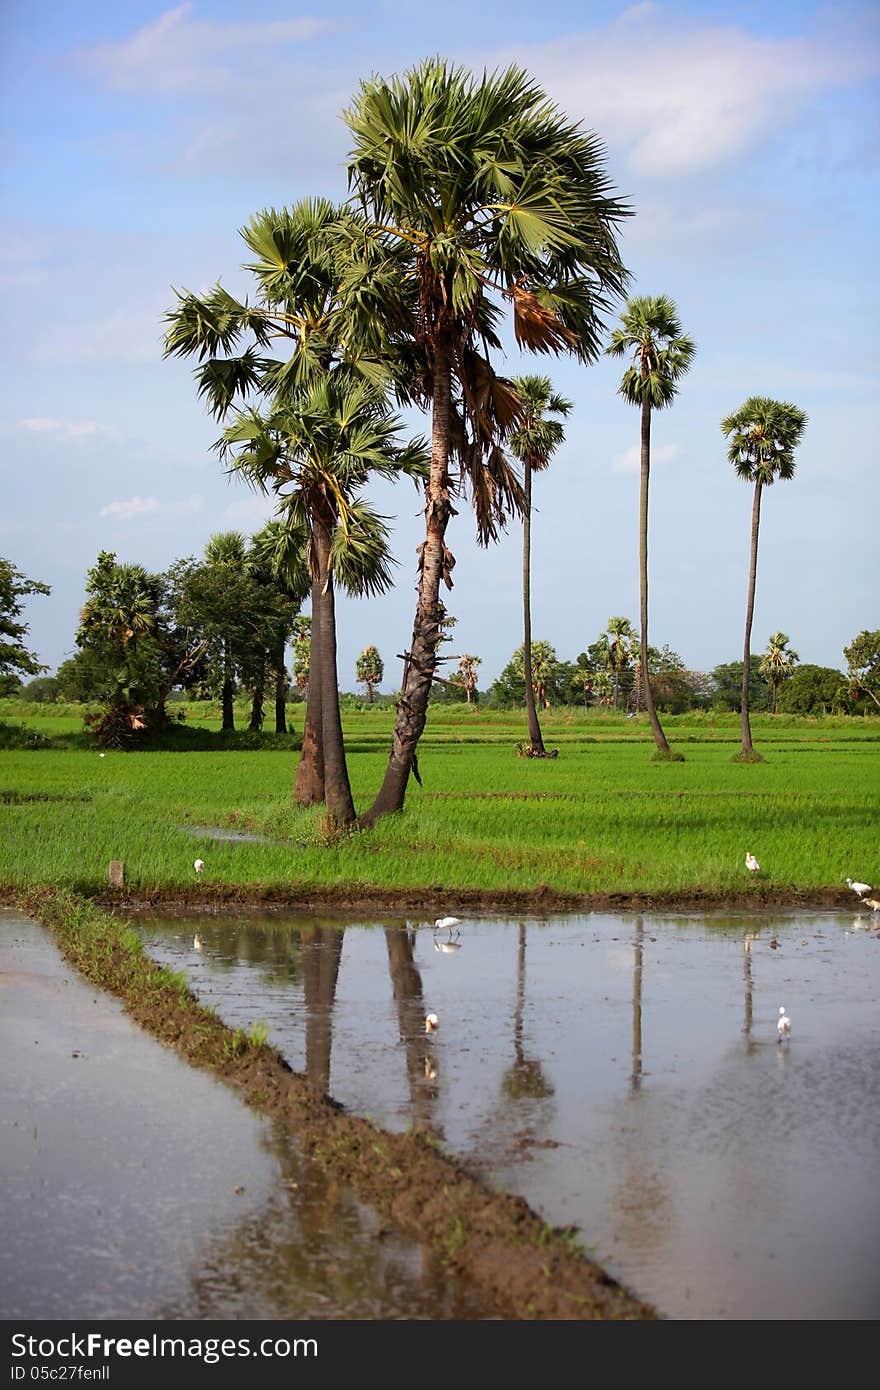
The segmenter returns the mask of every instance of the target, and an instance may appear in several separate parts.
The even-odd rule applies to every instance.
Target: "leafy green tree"
[[[788,647],[790,637],[780,631],[769,636],[767,649],[762,658],[759,670],[769,679],[772,690],[772,712],[775,716],[777,712],[779,687],[794,673],[794,668],[799,659],[798,653]]]
[[[46,584],[28,578],[7,559],[0,557],[0,694],[17,686],[19,675],[37,675],[47,668],[24,646],[23,639],[29,634],[29,624],[18,622],[23,608],[22,599],[32,595],[47,595],[52,591]]]
[[[511,308],[518,346],[532,352],[570,351],[586,362],[597,356],[604,313],[623,287],[625,275],[615,238],[616,227],[629,211],[612,193],[599,140],[566,119],[525,72],[515,68],[476,77],[435,57],[390,82],[377,76],[365,81],[345,117],[353,136],[348,178],[370,228],[368,245],[385,249],[387,263],[401,266],[385,299],[357,298],[355,319],[365,333],[376,322],[401,335],[401,358],[410,362],[409,393],[432,411],[431,464],[425,490],[426,534],[421,553],[417,610],[387,771],[381,788],[362,824],[402,808],[425,719],[437,658],[441,582],[451,588],[453,557],[445,542],[454,492],[470,487],[481,542],[495,539],[506,515],[523,507],[522,490],[499,445],[521,419],[522,403],[510,384],[495,374],[488,353],[500,347],[498,332],[505,309]]]
[[[566,417],[573,407],[573,403],[554,391],[549,376],[527,375],[514,378],[513,384],[524,405],[520,421],[510,437],[510,451],[523,465],[524,485],[523,534],[524,683],[530,744],[533,755],[542,756],[545,752],[536,706],[532,676],[531,601],[531,551],[532,473],[547,469],[554,454],[564,441],[565,435],[561,419],[552,417]]]
[[[311,590],[307,554],[307,537],[302,528],[286,526],[279,518],[267,523],[261,531],[252,537],[247,559],[248,571],[265,592],[270,610],[275,609],[275,621],[271,623],[264,664],[274,675],[275,715],[275,733],[287,733],[286,708],[287,679],[285,661],[287,642],[292,635],[300,606]],[[257,692],[255,688],[253,705],[257,709]],[[255,725],[254,711],[252,712],[251,727]]]
[[[848,709],[849,694],[847,679],[839,670],[804,663],[798,667],[782,686],[779,693],[779,710],[783,713],[810,715],[844,712]]]
[[[19,698],[29,703],[55,703],[58,695],[58,682],[57,677],[47,676],[41,676],[27,682],[20,691]]]
[[[790,480],[795,473],[795,452],[807,423],[807,415],[795,405],[761,397],[753,397],[721,422],[722,432],[728,440],[728,459],[740,479],[754,484],[749,576],[744,645],[741,713],[742,733],[741,759],[755,759],[749,719],[749,678],[751,658],[750,646],[755,594],[758,544],[762,491],[777,479]]]
[[[167,721],[165,703],[173,686],[191,673],[204,653],[205,644],[175,623],[169,576],[150,573],[140,565],[117,562],[115,553],[102,551],[87,575],[86,597],[76,638],[78,646],[89,653],[97,676],[98,696],[104,710],[85,719],[100,742],[122,746],[142,730],[154,731]]]
[[[79,650],[70,658],[61,663],[57,671],[58,698],[64,701],[87,703],[99,701],[104,687],[104,665],[97,653],[90,648],[86,647]]]
[[[311,619],[306,616],[301,616],[295,620],[292,640],[293,674],[294,683],[298,690],[308,693],[310,681],[311,627]]]
[[[844,648],[844,655],[847,661],[852,695],[865,694],[880,708],[880,629],[871,631],[864,630],[856,636],[850,644]]]
[[[711,673],[712,689],[711,704],[714,708],[732,711],[741,709],[742,700],[743,662],[737,661],[717,665]],[[771,688],[769,680],[760,670],[761,654],[751,653],[749,665],[749,708],[759,712],[770,708]]]
[[[614,332],[606,352],[613,356],[631,356],[631,363],[620,382],[619,393],[628,403],[638,407],[641,413],[640,470],[640,663],[641,687],[657,750],[669,755],[669,745],[657,715],[649,676],[648,653],[648,515],[652,412],[670,406],[677,393],[677,382],[690,368],[695,352],[693,341],[682,334],[676,308],[672,300],[663,295],[632,298],[628,301],[619,327]]]
[[[368,704],[373,704],[374,689],[381,684],[384,676],[384,665],[378,650],[375,646],[369,646],[361,652],[356,662],[356,681],[366,687]]]

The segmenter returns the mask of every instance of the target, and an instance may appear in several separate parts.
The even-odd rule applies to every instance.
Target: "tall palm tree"
[[[241,533],[235,532],[214,533],[206,544],[204,553],[207,566],[216,571],[221,579],[225,573],[230,584],[244,572],[246,563],[246,539]],[[231,628],[227,628],[221,639],[222,655],[222,684],[221,689],[222,731],[234,731],[234,697],[236,666],[235,638]]]
[[[532,653],[530,584],[531,548],[532,472],[546,470],[553,455],[564,441],[565,433],[560,419],[554,417],[566,417],[573,407],[573,403],[554,391],[549,376],[525,375],[513,379],[513,384],[524,405],[520,422],[510,437],[510,451],[523,465],[523,596],[524,636],[523,659],[526,703],[530,744],[533,756],[545,756],[545,750],[538,718],[532,680]]]
[[[629,211],[612,193],[600,140],[568,121],[524,71],[514,68],[478,77],[435,58],[391,81],[376,77],[365,81],[345,118],[354,136],[348,178],[372,233],[401,271],[393,281],[410,292],[378,303],[361,295],[349,317],[355,325],[389,324],[409,346],[409,393],[432,411],[431,466],[425,490],[426,537],[421,551],[417,609],[385,780],[362,824],[401,808],[425,720],[440,636],[440,584],[450,587],[453,559],[445,540],[455,493],[471,488],[481,542],[493,540],[506,515],[523,506],[522,490],[499,445],[519,420],[523,406],[510,383],[496,375],[489,360],[505,310],[510,307],[519,347],[536,352],[571,352],[586,362],[598,355],[602,316],[622,290],[626,276],[615,239],[616,225]]]
[[[754,606],[762,488],[771,486],[776,479],[791,480],[795,471],[795,452],[807,423],[807,414],[793,404],[760,397],[753,397],[721,422],[722,432],[728,440],[728,457],[738,477],[754,484],[748,590],[744,645],[741,720],[742,745],[740,759],[755,760],[750,726],[749,709],[750,645]]]
[[[768,677],[771,683],[773,693],[772,700],[772,714],[776,716],[779,686],[793,673],[794,666],[799,660],[799,654],[788,646],[790,640],[789,636],[781,632],[776,632],[770,636],[766,653],[762,657],[759,668],[760,672]]]
[[[605,352],[616,357],[629,355],[632,361],[621,381],[619,392],[628,403],[639,407],[641,414],[640,485],[640,682],[657,750],[668,756],[670,749],[656,711],[648,673],[648,516],[651,424],[652,412],[670,405],[675,397],[678,380],[690,367],[696,350],[692,340],[682,334],[675,305],[669,297],[661,295],[631,298]]]
[[[402,447],[395,444],[400,422],[390,413],[383,390],[339,373],[320,377],[267,417],[244,409],[223,434],[223,452],[232,470],[241,473],[257,488],[277,495],[288,526],[303,528],[307,536],[307,555],[311,583],[312,629],[309,693],[317,682],[319,689],[324,793],[328,811],[338,825],[352,824],[355,814],[345,756],[338,697],[334,579],[338,573],[348,588],[356,583],[361,592],[379,593],[391,583],[386,529],[381,518],[356,495],[371,474],[393,479],[403,471],[420,478],[427,462],[419,440]],[[314,637],[319,636],[317,664]]]

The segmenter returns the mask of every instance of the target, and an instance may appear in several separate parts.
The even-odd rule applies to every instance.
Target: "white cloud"
[[[635,444],[615,457],[612,463],[612,472],[619,474],[636,474],[640,472],[640,444]],[[681,451],[678,445],[674,444],[652,447],[651,454],[651,465],[668,462],[678,457]]]
[[[562,106],[616,146],[626,148],[633,169],[651,176],[694,174],[739,155],[776,128],[791,121],[814,98],[830,88],[854,86],[879,67],[876,47],[842,37],[834,40],[758,35],[733,27],[685,26],[651,5],[636,5],[606,30],[571,36],[562,41],[511,50],[504,56],[522,62]]]
[[[49,417],[31,417],[20,420],[21,427],[33,433],[48,435],[54,439],[82,443],[97,436],[116,436],[117,432],[113,428],[91,420],[81,421],[73,421]]]
[[[231,82],[247,51],[273,53],[284,46],[303,42],[332,26],[328,22],[308,16],[290,20],[221,23],[194,18],[194,5],[186,2],[166,11],[125,40],[75,52],[77,63],[100,74],[110,87],[123,90],[155,92],[183,92],[222,88]]]
[[[118,521],[130,521],[136,517],[145,515],[157,511],[159,506],[157,499],[153,497],[143,498],[136,496],[128,500],[111,502],[100,509],[100,517]]]

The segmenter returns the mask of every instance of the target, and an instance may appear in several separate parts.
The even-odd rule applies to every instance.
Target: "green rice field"
[[[556,761],[517,758],[513,745],[524,737],[524,717],[515,712],[433,708],[419,756],[423,788],[411,782],[405,811],[366,833],[350,833],[328,844],[321,808],[301,809],[290,800],[297,756],[294,737],[262,750],[107,752],[104,758],[77,733],[82,721],[71,715],[0,708],[0,718],[73,740],[67,745],[0,752],[0,888],[55,884],[95,894],[106,889],[108,860],[122,859],[128,889],[151,894],[197,886],[192,861],[204,859],[203,891],[222,884],[279,895],[317,889],[424,890],[434,903],[444,893],[452,911],[455,890],[660,895],[804,894],[829,887],[847,894],[844,878],[878,879],[877,814],[880,803],[880,719],[838,717],[815,720],[761,716],[752,721],[755,741],[766,761],[746,766],[732,760],[739,747],[738,715],[683,716],[665,721],[670,740],[687,758],[682,763],[654,763],[646,720],[577,710],[550,712],[543,720],[546,746],[560,748]],[[384,772],[393,712],[386,708],[347,711],[344,719],[352,785],[359,808],[368,806]],[[215,841],[197,833],[200,827],[221,827],[263,836],[272,843]],[[217,710],[189,708],[189,725],[218,726]],[[744,867],[745,851],[756,853],[763,871],[755,878]],[[301,732],[303,706],[292,709],[293,725]]]

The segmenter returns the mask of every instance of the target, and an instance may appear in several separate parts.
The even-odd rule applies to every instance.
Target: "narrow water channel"
[[[337,1100],[389,1128],[423,1127],[492,1182],[521,1194],[553,1224],[577,1226],[590,1253],[638,1294],[675,1318],[875,1318],[880,1312],[880,1035],[880,938],[869,914],[799,911],[755,914],[594,915],[462,921],[459,936],[398,919],[349,921],[300,915],[135,918],[151,955],[185,970],[199,996],[234,1027],[265,1023],[270,1041]],[[777,1041],[780,1005],[792,1020],[790,1039]],[[436,1034],[424,1033],[428,1011],[440,1018]]]

